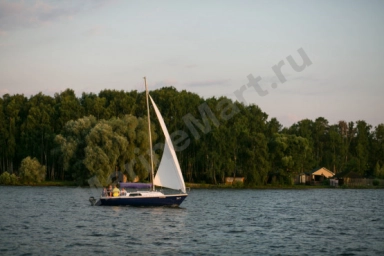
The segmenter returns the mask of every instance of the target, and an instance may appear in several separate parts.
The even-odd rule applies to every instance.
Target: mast
[[[147,85],[146,77],[144,77],[145,86],[146,90],[146,94],[147,112],[148,123],[149,141],[150,148],[151,170],[151,178],[152,188],[153,192],[155,190],[154,179],[154,173],[153,160],[152,145],[151,132],[150,119],[149,102],[149,93]]]

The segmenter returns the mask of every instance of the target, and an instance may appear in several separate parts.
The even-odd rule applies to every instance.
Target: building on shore
[[[304,173],[300,173],[296,178],[295,183],[298,184],[318,185],[322,184],[322,183],[325,179],[329,179],[335,176],[335,173],[334,173],[326,168],[324,167],[320,167],[322,168],[316,168],[312,170],[309,172]]]

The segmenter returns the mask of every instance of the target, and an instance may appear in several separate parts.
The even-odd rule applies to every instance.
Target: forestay
[[[184,182],[183,177],[177,157],[168,131],[161,114],[153,100],[149,94],[149,96],[160,124],[164,134],[165,138],[165,144],[162,158],[154,180],[154,185],[159,186],[165,187],[177,190],[181,190],[184,193],[186,193],[185,183]]]

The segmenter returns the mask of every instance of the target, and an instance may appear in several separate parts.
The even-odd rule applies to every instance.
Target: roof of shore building
[[[328,178],[328,177],[332,177],[336,174],[324,167],[319,167],[317,168],[316,168],[310,171],[310,174],[317,175],[322,175]]]

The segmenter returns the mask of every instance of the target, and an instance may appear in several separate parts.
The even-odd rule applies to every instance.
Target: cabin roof
[[[332,177],[336,174],[324,167],[319,167],[317,168],[316,168],[312,170],[311,170],[309,174],[318,175],[323,175],[327,177],[328,179],[328,177]]]
[[[331,174],[335,175],[335,174],[326,168],[324,167],[318,167],[314,169],[309,172],[311,174],[312,174],[319,171],[329,172]]]

